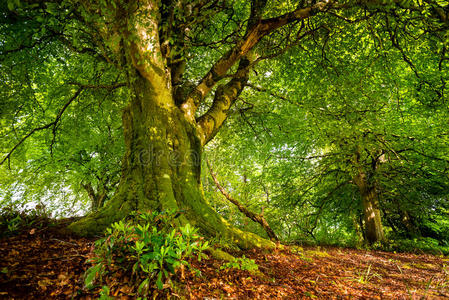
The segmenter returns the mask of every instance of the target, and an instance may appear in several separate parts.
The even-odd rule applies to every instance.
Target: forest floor
[[[249,272],[235,269],[220,269],[224,261],[212,259],[204,259],[200,262],[192,261],[193,266],[201,271],[201,276],[187,272],[177,287],[176,292],[165,290],[175,298],[202,299],[206,300],[219,299],[440,299],[449,299],[449,258],[423,254],[393,253],[378,251],[370,251],[331,247],[297,247],[272,252],[252,251],[238,253],[255,260],[261,274],[255,275]],[[83,288],[83,273],[91,265],[85,261],[92,255],[93,240],[59,234],[51,227],[26,229],[17,235],[0,239],[0,299],[98,299],[101,287],[88,291]],[[124,275],[116,274],[116,276],[107,280],[111,296],[117,299],[135,299],[128,278]]]

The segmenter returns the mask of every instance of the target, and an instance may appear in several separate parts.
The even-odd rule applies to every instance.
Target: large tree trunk
[[[370,244],[380,241],[384,241],[384,234],[381,220],[381,216],[379,206],[379,201],[378,194],[375,187],[375,184],[369,182],[365,173],[361,172],[355,176],[354,180],[359,189],[361,195],[365,226],[364,227],[365,233],[365,237]]]
[[[243,248],[256,247],[274,247],[273,243],[254,234],[241,231],[231,226],[211,208],[204,198],[200,182],[202,145],[195,124],[188,120],[183,112],[175,105],[170,93],[160,91],[167,87],[160,86],[156,92],[144,77],[137,75],[132,84],[135,97],[124,111],[123,116],[123,126],[126,149],[123,165],[121,181],[115,195],[104,208],[70,226],[71,230],[82,235],[99,234],[114,221],[118,221],[132,211],[139,210],[177,210],[185,212],[180,219],[181,223],[190,223],[200,228],[203,234],[210,236],[218,236],[229,240]]]

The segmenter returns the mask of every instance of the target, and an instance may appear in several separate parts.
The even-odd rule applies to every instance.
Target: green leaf
[[[97,273],[100,273],[102,269],[102,264],[96,264],[88,269],[86,273],[85,281],[84,282],[85,286],[87,289],[91,289],[94,287],[93,283],[97,275]]]
[[[159,271],[157,277],[156,281],[156,285],[159,290],[163,289],[162,275],[162,271]]]
[[[149,278],[147,278],[143,280],[138,287],[138,290],[139,294],[143,294],[147,292],[149,288]]]
[[[7,5],[9,10],[12,11],[14,10],[15,6],[15,1],[13,0],[8,0]]]

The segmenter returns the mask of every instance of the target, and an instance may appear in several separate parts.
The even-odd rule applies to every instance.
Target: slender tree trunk
[[[80,185],[86,190],[91,201],[91,210],[94,211],[98,210],[99,208],[103,207],[107,197],[107,192],[103,189],[100,190],[100,187],[97,193],[89,182],[88,184],[84,184]]]
[[[366,177],[366,174],[360,171],[354,179],[354,180],[359,189],[361,195],[365,226],[364,227],[365,232],[365,236],[367,240],[370,244],[380,241],[384,241],[384,236],[379,205],[379,201],[378,194],[376,191],[375,185],[373,183],[369,183]]]
[[[364,223],[364,217],[363,213],[358,216],[358,220],[360,227],[362,231],[362,235],[363,241],[367,241],[366,234]]]
[[[384,220],[386,220],[388,224],[394,233],[397,233],[398,231],[396,227],[389,216],[389,213],[384,209],[382,209],[383,216]]]
[[[415,225],[409,214],[406,210],[402,210],[401,208],[400,213],[402,223],[406,229],[408,233],[409,237],[413,238],[416,237],[421,236],[420,230]]]
[[[357,238],[357,243],[358,245],[363,243],[364,238],[363,233],[363,229],[359,223],[359,222],[358,218],[356,214],[351,214],[352,222],[353,220],[353,225]]]

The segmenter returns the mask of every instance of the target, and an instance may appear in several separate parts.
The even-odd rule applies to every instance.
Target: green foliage
[[[37,228],[42,228],[43,226],[51,224],[50,220],[47,215],[44,208],[35,207],[37,208],[23,211],[18,211],[12,208],[5,208],[0,211],[0,237],[15,235],[26,229]]]
[[[384,24],[385,20],[374,18],[359,27],[333,20],[333,27],[328,34],[317,34],[314,38],[324,38],[327,46],[316,52],[313,44],[302,40],[301,47],[257,66],[258,73],[251,78],[252,82],[263,84],[263,89],[246,89],[241,96],[245,103],[236,103],[235,113],[206,151],[221,182],[227,182],[244,203],[257,211],[264,207],[266,219],[283,240],[312,242],[320,244],[360,246],[363,228],[361,192],[352,180],[360,169],[367,173],[370,182],[376,184],[386,230],[401,231],[401,239],[409,237],[411,228],[405,228],[401,215],[406,211],[421,234],[439,240],[447,240],[449,236],[445,222],[447,215],[438,210],[447,204],[449,185],[446,171],[449,165],[448,152],[447,101],[435,95],[441,86],[437,79],[448,80],[447,64],[444,72],[438,71],[437,55],[443,46],[439,41],[411,40],[403,37],[400,51],[390,43],[389,32],[391,24]],[[211,181],[205,178],[204,185],[217,208],[238,226],[258,230],[215,195]],[[356,165],[353,160],[359,148],[361,154],[360,165]],[[417,32],[425,33],[421,25],[417,23],[413,25]],[[404,60],[403,54],[414,61],[413,68]],[[415,67],[424,73],[418,79],[414,71]],[[437,51],[430,55],[429,48]],[[428,80],[425,85],[419,80]]]
[[[258,265],[256,264],[254,259],[250,259],[245,257],[245,255],[241,256],[243,257],[237,257],[235,258],[231,261],[223,264],[220,268],[221,269],[230,269],[232,268],[240,270],[254,271],[258,270]]]
[[[418,237],[420,238],[408,239],[402,239],[398,238],[385,244],[379,246],[378,248],[383,250],[392,251],[403,252],[424,253],[428,253],[438,255],[444,254],[445,255],[449,255],[449,245],[447,244],[429,237]]]
[[[395,231],[394,239],[403,240],[419,235],[439,241],[439,246],[447,247],[449,242],[448,205],[449,133],[447,123],[448,68],[447,51],[448,40],[447,1],[374,0],[370,1],[346,1],[314,16],[312,21],[294,22],[265,35],[252,51],[257,60],[251,68],[249,83],[230,110],[227,123],[207,146],[206,152],[225,187],[251,211],[262,212],[272,228],[284,240],[343,245],[358,245],[363,231],[361,196],[353,181],[354,175],[362,169],[377,186],[385,227],[388,232]],[[157,57],[164,55],[167,66],[166,74],[177,71],[176,65],[186,63],[185,70],[179,68],[179,81],[168,85],[189,92],[220,58],[243,40],[251,8],[250,1],[223,1],[217,6],[214,1],[162,1],[159,11],[134,10],[124,2],[123,7],[115,1],[101,1],[79,6],[70,1],[35,3],[17,0],[0,2],[0,137],[1,160],[14,148],[13,153],[0,168],[0,207],[14,205],[21,209],[25,204],[45,202],[53,216],[85,213],[93,195],[106,201],[114,195],[120,178],[121,160],[125,152],[120,114],[131,100],[130,74],[137,72],[130,62],[127,45],[139,43],[136,28],[151,37],[151,27],[158,25],[160,47],[140,45],[147,49],[164,49],[164,54],[154,50]],[[203,174],[203,186],[212,206],[234,225],[264,235],[262,228],[250,221],[218,193],[207,174]],[[268,1],[260,18],[275,18],[298,8],[298,1]],[[141,262],[147,252],[145,243],[133,244],[137,271],[149,270],[149,260]],[[13,215],[3,218],[4,232],[17,231],[23,222],[23,216]],[[210,110],[214,91],[200,105],[197,116]],[[236,70],[236,62],[233,67],[213,85],[223,87]],[[114,232],[131,235],[138,234],[125,228],[112,228]],[[360,152],[359,166],[354,163],[354,152]],[[123,244],[127,243],[110,232],[110,236]],[[403,222],[406,213],[410,222]],[[137,63],[145,63],[144,56]]]
[[[179,269],[190,268],[188,258],[196,256],[199,261],[205,256],[204,252],[208,247],[208,242],[197,234],[197,229],[188,224],[180,227],[176,226],[180,212],[136,212],[124,220],[114,223],[107,230],[106,236],[95,243],[95,256],[91,261],[94,265],[86,271],[85,284],[86,288],[93,288],[95,281],[102,282],[103,277],[117,268],[130,272],[136,284],[140,295],[145,295],[155,286],[161,291],[164,287],[164,282],[170,282],[170,277],[175,274]]]
[[[100,295],[99,300],[112,300],[115,299],[108,294],[110,294],[110,290],[108,286],[106,284],[104,287],[103,285],[101,292],[100,290]]]

